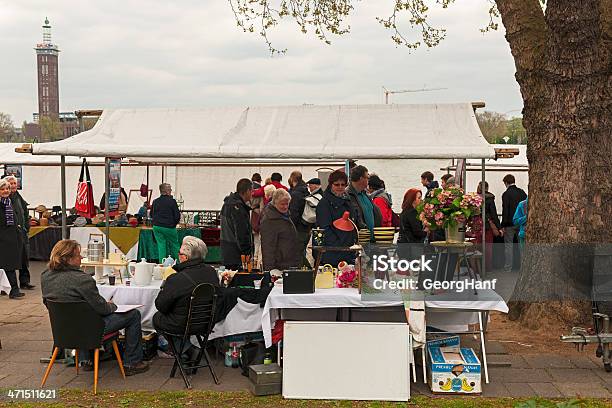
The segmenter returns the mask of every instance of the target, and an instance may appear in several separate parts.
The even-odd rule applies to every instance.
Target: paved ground
[[[494,397],[510,396],[515,397],[534,396],[551,397],[571,397],[576,396],[606,398],[612,398],[612,375],[603,370],[601,361],[590,351],[577,355],[564,356],[554,355],[494,355],[500,344],[491,343],[490,350],[491,354],[490,383],[483,385],[483,396]],[[32,263],[33,283],[37,285],[36,291],[28,291],[24,301],[9,300],[7,296],[0,297],[0,339],[2,346],[0,353],[0,388],[18,387],[23,388],[35,388],[39,386],[46,365],[38,362],[40,358],[49,356],[52,345],[51,331],[46,310],[41,301],[39,279],[43,263]],[[169,375],[172,360],[155,359],[149,372],[122,380],[115,361],[102,362],[99,383],[99,389],[166,390],[180,390],[185,387],[180,376],[170,380]],[[225,368],[219,358],[215,365],[222,384],[216,386],[207,370],[200,370],[192,380],[194,389],[223,391],[228,390],[248,390],[248,382],[237,369]],[[90,389],[93,383],[93,373],[82,372],[77,377],[75,369],[56,364],[47,383],[47,387],[79,388]],[[412,393],[430,395],[427,386],[422,383],[422,375],[418,373],[419,382],[412,387]]]

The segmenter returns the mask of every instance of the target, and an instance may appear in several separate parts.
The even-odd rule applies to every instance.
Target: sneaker
[[[124,364],[125,374],[126,376],[130,376],[138,374],[143,373],[149,370],[149,366],[146,362],[142,361],[132,366],[125,366]]]
[[[19,287],[23,290],[33,290],[35,287],[35,285],[32,285],[28,283],[26,284],[24,284]]]
[[[12,299],[17,299],[21,300],[25,295],[24,293],[16,293],[18,294],[10,295],[9,294],[9,298]]]

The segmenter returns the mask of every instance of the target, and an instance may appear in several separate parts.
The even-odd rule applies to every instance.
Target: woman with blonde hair
[[[263,258],[263,266],[264,270],[269,271],[275,269],[283,270],[288,268],[300,266],[301,257],[300,248],[296,229],[289,215],[289,207],[291,199],[290,193],[283,189],[276,189],[272,197],[270,204],[263,211],[261,225],[261,246]]]
[[[23,247],[24,243],[23,235],[20,230],[22,228],[18,223],[12,201],[10,197],[11,191],[10,182],[6,179],[0,179],[0,269],[4,269],[11,286],[9,294],[9,299],[20,299],[25,295],[20,290],[17,280],[16,270],[22,268],[24,251]]]
[[[134,375],[147,371],[149,366],[142,361],[141,330],[141,316],[139,310],[134,310],[124,313],[114,313],[118,307],[111,301],[107,302],[100,294],[94,280],[91,276],[80,269],[81,261],[81,247],[77,241],[64,239],[58,242],[52,249],[47,269],[41,274],[41,286],[43,301],[45,305],[48,300],[59,302],[87,302],[96,313],[102,316],[105,326],[104,333],[106,334],[125,329],[126,344],[123,361],[125,369],[125,376]],[[86,371],[92,369],[88,350],[80,350],[79,355]]]

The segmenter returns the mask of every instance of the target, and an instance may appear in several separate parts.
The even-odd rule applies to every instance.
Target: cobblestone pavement
[[[552,354],[528,355],[495,355],[495,344],[491,342],[490,369],[491,384],[483,384],[483,396],[490,397],[585,397],[612,398],[612,373],[605,373],[600,359],[596,358],[591,350],[567,356]],[[27,292],[24,300],[9,300],[7,296],[0,296],[0,339],[2,346],[0,353],[0,388],[39,388],[46,364],[39,362],[40,358],[49,357],[52,347],[52,336],[47,312],[41,300],[40,287],[40,274],[45,264],[38,262],[32,262],[32,282],[37,289]],[[184,384],[178,373],[176,378],[169,378],[172,359],[154,359],[151,364],[151,369],[146,373],[122,379],[115,361],[101,362],[99,389],[162,390],[184,390]],[[222,359],[218,358],[215,364],[221,383],[216,386],[207,369],[200,370],[192,379],[194,389],[221,391],[248,390],[248,380],[236,369],[224,367]],[[81,371],[77,377],[74,367],[67,367],[61,364],[55,364],[46,386],[50,388],[72,388],[91,389],[93,382],[93,373]],[[423,382],[421,373],[417,372],[418,382],[412,385],[412,393],[430,395],[428,388]]]

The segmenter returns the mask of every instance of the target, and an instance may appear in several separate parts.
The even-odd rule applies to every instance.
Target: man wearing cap
[[[321,189],[321,182],[319,178],[310,178],[312,179],[308,180],[307,185],[311,195],[318,194],[316,193],[322,194],[322,191],[316,191]]]

